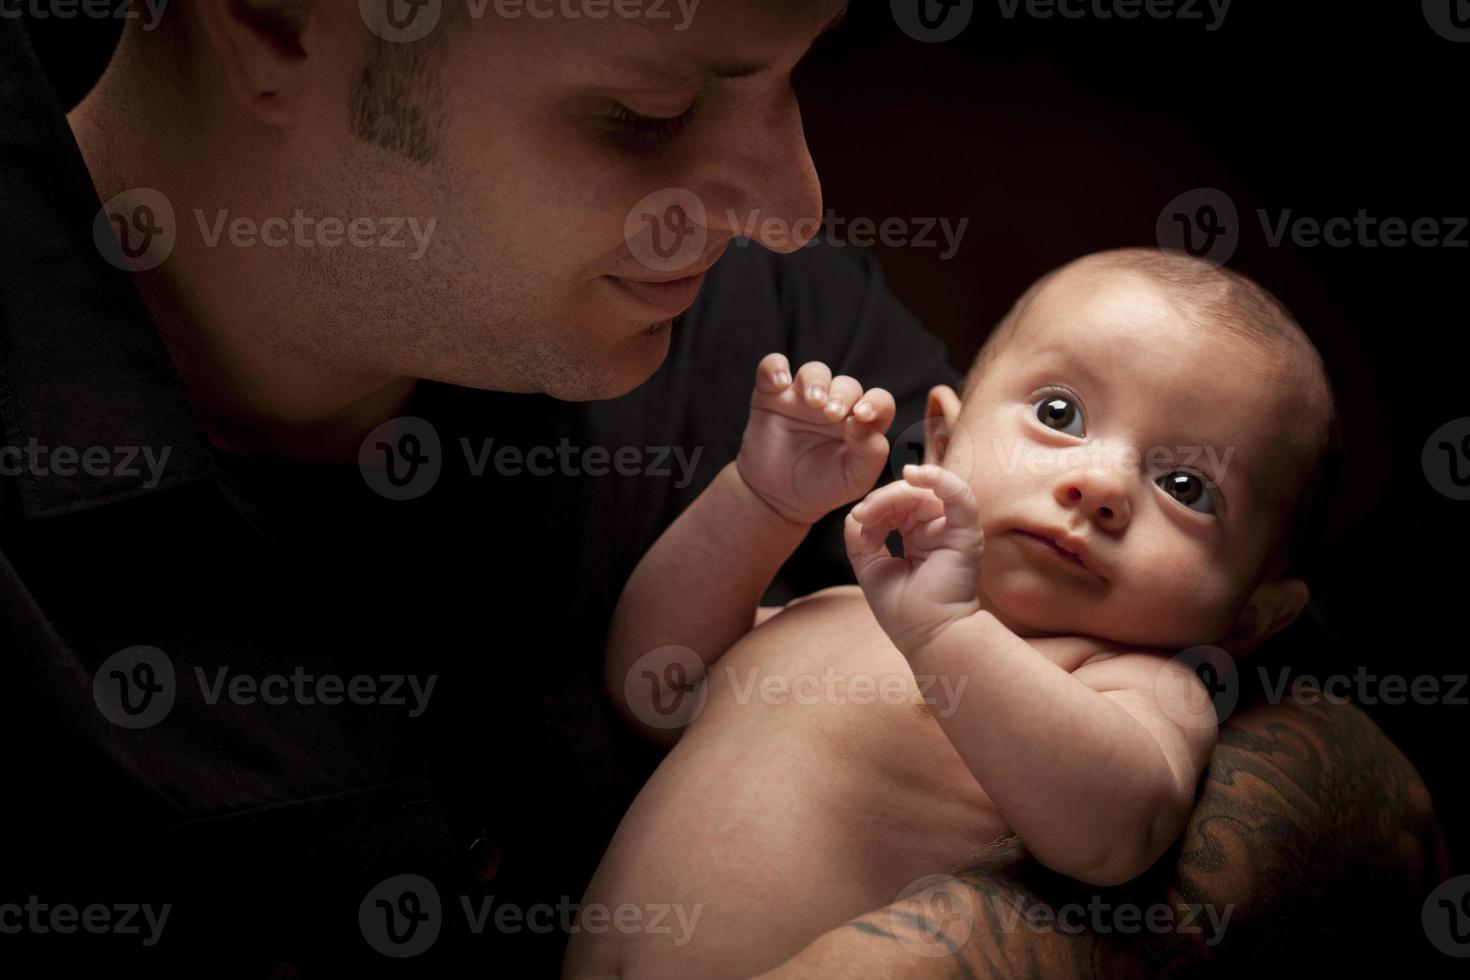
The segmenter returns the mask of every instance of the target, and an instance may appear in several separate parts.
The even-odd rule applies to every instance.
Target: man
[[[4,721],[14,755],[0,957],[125,964],[210,976],[555,973],[570,913],[621,809],[657,759],[611,720],[592,680],[610,610],[639,555],[737,450],[752,366],[768,350],[821,361],[896,394],[898,448],[932,383],[957,380],[941,348],[885,291],[872,262],[833,248],[800,249],[822,206],[788,76],[839,10],[828,0],[734,0],[619,7],[610,17],[567,16],[567,5],[199,0],[169,7],[156,25],[133,20],[96,90],[63,120],[13,22],[3,23],[4,157],[3,420],[10,464],[0,485],[0,624],[19,699]],[[1346,812],[1273,819],[1298,799],[1257,804],[1246,838],[1270,861],[1304,853],[1282,822],[1315,839],[1340,833],[1370,852],[1428,813],[1411,769],[1359,718],[1338,709],[1292,718],[1310,736],[1351,727],[1405,789],[1372,829],[1350,816],[1381,804],[1373,788],[1354,785]],[[889,927],[862,921],[817,941],[786,970],[816,975],[901,955],[903,967],[943,976],[991,956],[993,931],[976,927],[946,957],[916,957]],[[1290,901],[1247,877],[1262,859],[1205,849],[1213,877],[1191,887],[1277,916]],[[827,522],[785,569],[776,594],[799,594],[848,578],[835,520]],[[1026,930],[1006,936],[1034,964],[1059,953],[1054,934]],[[1236,769],[1272,766],[1243,718]],[[978,897],[1010,885],[988,865],[962,878]],[[1310,779],[1337,786],[1357,763],[1339,756]]]

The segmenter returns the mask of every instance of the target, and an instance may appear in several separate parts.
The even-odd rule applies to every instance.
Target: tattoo
[[[1292,701],[1252,706],[1227,719],[1200,788],[1195,810],[1179,840],[1146,874],[1124,886],[1092,887],[1046,869],[1012,836],[997,842],[949,878],[943,903],[913,899],[868,914],[837,931],[865,943],[849,952],[862,956],[867,944],[907,947],[926,942],[934,958],[894,957],[914,977],[1010,978],[1298,975],[1333,970],[1443,968],[1420,926],[1420,907],[1427,893],[1449,874],[1448,860],[1428,792],[1405,757],[1360,708],[1323,701],[1313,705]],[[954,955],[943,955],[935,945],[937,938],[954,946]],[[970,921],[955,924],[956,909],[969,909]]]

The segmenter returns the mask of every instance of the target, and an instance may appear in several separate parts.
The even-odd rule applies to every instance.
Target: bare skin
[[[567,976],[743,975],[774,966],[818,932],[911,893],[931,875],[955,875],[1014,833],[1049,871],[1098,887],[1132,882],[1153,867],[1184,831],[1216,736],[1214,710],[1202,697],[1207,719],[1172,693],[1199,679],[1169,659],[1169,650],[1219,641],[1240,658],[1294,619],[1307,595],[1303,582],[1276,578],[1271,550],[1296,469],[1262,480],[1259,467],[1291,455],[1273,435],[1273,418],[1294,406],[1295,390],[1260,385],[1270,361],[1231,338],[1203,331],[1147,282],[1129,273],[1082,268],[1054,279],[1029,309],[1023,328],[961,405],[947,388],[930,397],[948,433],[929,450],[945,464],[911,468],[850,512],[847,543],[862,590],[821,593],[767,618],[721,657],[726,639],[798,536],[791,530],[871,478],[865,439],[832,426],[826,480],[802,466],[815,455],[792,442],[815,437],[808,419],[839,380],[849,393],[835,408],[870,398],[853,379],[830,379],[821,365],[805,365],[790,390],[779,354],[763,361],[740,461],[690,507],[641,563],[621,600],[608,646],[608,688],[636,721],[652,718],[632,676],[648,676],[645,650],[686,643],[709,669],[704,707],[629,812],[584,899],[587,906],[672,903],[687,926],[682,932],[578,933],[566,959]],[[1173,437],[1180,447],[1229,447],[1243,459],[1202,473],[1168,454],[1131,468],[1111,458]],[[922,900],[969,924],[978,916],[952,877]],[[1079,554],[1013,541],[1018,528],[1050,528]],[[867,690],[901,678],[903,697],[878,703],[851,697],[856,677]],[[840,688],[803,699],[788,692],[835,672]],[[949,703],[937,712],[914,708],[938,680]],[[1080,466],[1049,458],[1100,444]],[[893,530],[903,535],[904,558],[890,557],[883,542]],[[1235,903],[1208,909],[1223,934]],[[1015,450],[1051,465],[1017,468]],[[773,406],[787,421],[773,427],[765,415]],[[846,861],[852,853],[869,857],[858,871]],[[766,528],[753,516],[768,504]]]
[[[826,933],[785,964],[760,976],[766,980],[813,980],[839,971],[855,980],[887,978],[1088,978],[1292,975],[1305,968],[1345,974],[1374,966],[1401,970],[1411,962],[1442,971],[1446,960],[1425,941],[1418,911],[1425,895],[1451,872],[1430,796],[1416,770],[1360,708],[1319,698],[1316,704],[1262,702],[1237,712],[1223,726],[1186,833],[1149,874],[1125,888],[1095,889],[1046,871],[1014,838],[958,872],[953,887],[975,914],[973,929],[948,937],[949,955],[933,959],[913,955],[915,945],[945,930],[932,905],[910,900],[876,909]],[[1204,927],[1163,932],[1013,927],[1010,909],[1051,911],[1095,901],[1146,908],[1157,903],[1234,906],[1228,929],[1217,936]]]
[[[756,239],[776,251],[794,251],[811,235],[763,238],[768,218],[793,229],[817,226],[822,199],[791,84],[791,71],[843,6],[833,0],[705,0],[686,22],[640,18],[502,17],[488,4],[483,15],[403,45],[378,40],[354,4],[305,0],[203,0],[167,7],[161,28],[150,31],[131,21],[106,74],[68,118],[103,203],[130,188],[155,188],[172,203],[177,241],[164,264],[136,278],[215,444],[243,454],[314,460],[353,460],[364,436],[406,403],[418,379],[576,400],[617,397],[649,378],[667,356],[670,324],[698,293],[697,275],[719,259],[737,229],[755,224]],[[350,247],[237,245],[227,234],[212,245],[201,229],[220,220],[291,221],[299,210],[314,220],[411,219],[433,229],[425,249]],[[676,255],[677,268],[650,268],[635,252],[625,223],[641,200],[672,187],[698,197],[698,249]],[[367,140],[355,100],[375,49],[378,92],[366,101],[408,116]]]
[[[614,291],[607,278],[644,276],[622,242],[621,220],[644,194],[673,185],[711,194],[708,256],[728,238],[727,207],[746,225],[755,211],[798,229],[821,214],[820,193],[789,87],[789,67],[836,11],[834,3],[707,1],[688,33],[672,38],[615,20],[577,25],[531,21],[474,25],[449,51],[438,88],[445,108],[436,158],[416,161],[352,134],[346,96],[372,40],[350,8],[304,0],[201,0],[168,8],[189,15],[178,27],[144,36],[133,23],[101,84],[69,119],[103,201],[124,187],[155,186],[168,195],[188,232],[196,209],[269,218],[308,208],[315,214],[437,217],[441,223],[420,271],[386,256],[345,251],[326,264],[294,250],[203,250],[185,240],[165,266],[137,278],[216,444],[239,452],[299,459],[352,459],[363,434],[399,410],[419,377],[569,398],[610,397],[637,385],[661,363],[668,314]],[[1343,911],[1320,900],[1343,876],[1344,856],[1368,858],[1389,871],[1433,866],[1433,816],[1414,771],[1355,708],[1280,705],[1236,716],[1226,724],[1188,836],[1212,820],[1238,829],[1228,849],[1213,841],[1181,853],[1171,887],[1190,895],[1231,894],[1249,898],[1228,941],[1212,951],[1180,936],[1174,954],[1196,964],[1220,960],[1222,949],[1262,958],[1312,910]],[[875,975],[1091,975],[1108,970],[1136,943],[1103,937],[975,930],[955,958],[918,961],[893,940],[886,908],[823,935],[793,959],[783,976]],[[609,141],[613,102],[650,116],[676,117],[699,93],[716,97],[679,136],[634,153]],[[1056,898],[1051,878],[1038,883],[1023,852],[1013,845],[965,875],[978,893]],[[687,62],[686,77],[648,81],[611,64],[618,49],[657,65]],[[763,69],[742,79],[718,79],[708,69],[751,53]],[[503,84],[529,57],[546,69],[514,89]],[[1170,954],[1148,945],[1138,955],[1158,964]],[[614,313],[600,324],[578,315],[596,308]],[[550,86],[551,77],[578,79],[566,90]],[[777,250],[801,245],[799,238],[766,243]],[[572,75],[573,64],[599,76]]]
[[[1285,974],[1287,963],[1358,965],[1369,954],[1389,960],[1406,952],[1435,957],[1418,926],[1419,902],[1451,872],[1429,793],[1412,765],[1358,707],[1329,701],[1252,704],[1225,721],[1183,834],[1147,874],[1122,887],[1092,887],[1044,868],[1005,827],[934,721],[944,694],[931,686],[928,709],[890,704],[804,705],[737,701],[720,665],[709,702],[629,813],[583,902],[617,902],[616,894],[701,909],[685,947],[673,915],[670,935],[573,935],[563,976],[638,975],[690,975],[675,965],[686,955],[714,975],[761,975],[771,980],[923,978],[1076,978]],[[831,590],[821,598],[797,603],[743,640],[729,653],[739,691],[747,690],[752,666],[761,677],[811,675],[854,657],[879,677],[906,667],[850,590]],[[1081,928],[1027,927],[1025,915],[1067,924],[1066,911],[1097,902],[1112,910],[1166,906],[1172,926],[1162,931]],[[932,896],[895,902],[904,886],[943,870],[964,918],[947,917]],[[759,823],[762,833],[741,837],[740,861],[708,862],[701,855],[728,854],[738,815]],[[1217,935],[1203,906],[1229,921]],[[712,897],[727,894],[745,901],[723,909]],[[717,740],[716,726],[729,726],[730,740]]]
[[[564,975],[741,977],[773,967],[821,934],[870,909],[881,907],[927,874],[965,867],[1010,835],[1005,821],[941,729],[934,714],[954,712],[958,693],[919,681],[868,610],[859,588],[841,586],[798,600],[735,644],[710,673],[708,701],[627,813],[582,904],[670,903],[697,917],[688,933],[574,934]],[[1037,649],[1068,673],[1096,656],[1096,644],[1085,639],[1054,638],[1037,641]],[[853,854],[868,856],[859,869],[849,863]]]

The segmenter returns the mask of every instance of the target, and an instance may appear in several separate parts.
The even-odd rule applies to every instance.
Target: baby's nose
[[[1060,482],[1058,488],[1059,503],[1065,506],[1081,508],[1083,512],[1100,525],[1110,529],[1116,529],[1126,525],[1131,513],[1127,492],[1120,479],[1106,474],[1075,474]]]

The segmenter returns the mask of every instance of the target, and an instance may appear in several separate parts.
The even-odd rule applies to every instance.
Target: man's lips
[[[1080,540],[1061,532],[1033,531],[1018,528],[1013,532],[1031,546],[1045,549],[1059,558],[1096,575],[1096,562],[1087,546]]]
[[[667,315],[682,313],[694,303],[705,280],[705,275],[722,257],[729,245],[728,239],[697,262],[675,274],[663,275],[652,273],[630,277],[611,275],[604,277],[625,294]]]
[[[683,312],[693,305],[704,282],[705,275],[701,273],[690,277],[664,281],[636,280],[613,276],[605,277],[619,290],[645,305],[668,315],[673,315]]]

